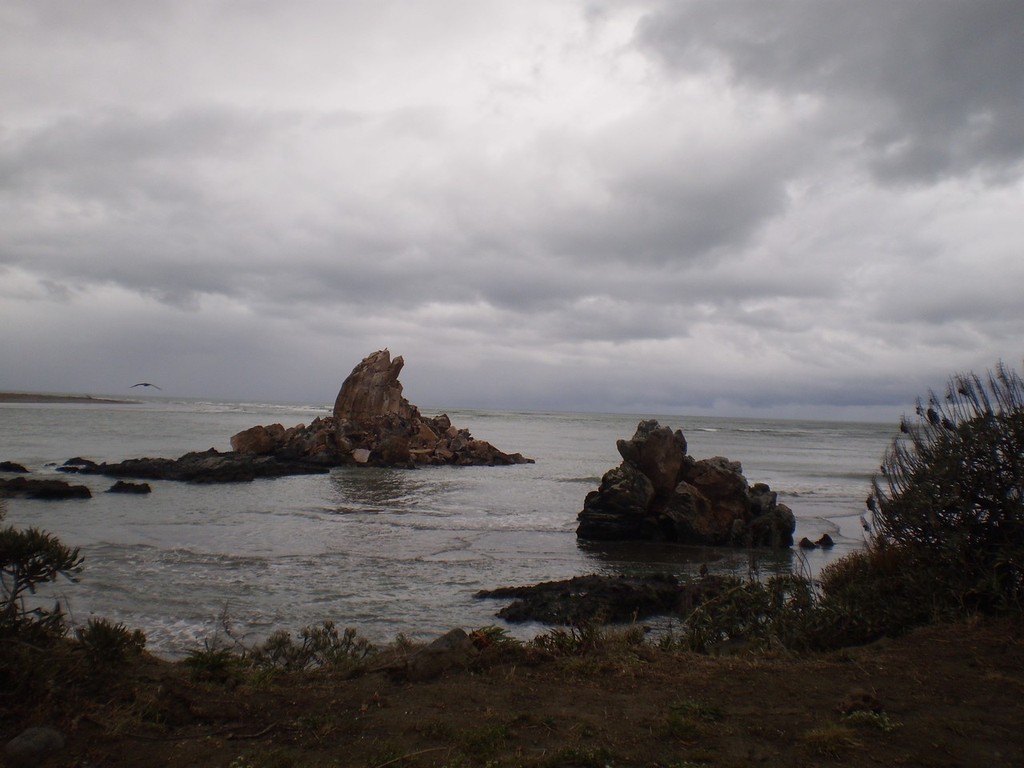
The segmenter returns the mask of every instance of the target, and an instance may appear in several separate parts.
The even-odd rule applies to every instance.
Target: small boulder
[[[30,471],[22,465],[14,462],[6,461],[2,461],[0,464],[0,472],[18,473],[23,474]]]
[[[436,639],[409,658],[399,676],[413,682],[435,679],[451,669],[466,669],[479,652],[469,636],[462,628],[456,628]]]
[[[61,732],[53,728],[52,727],[32,727],[25,730],[6,744],[4,748],[4,753],[9,763],[15,766],[32,766],[41,765],[48,757],[64,748],[65,744],[65,737]]]
[[[108,493],[137,494],[141,495],[148,494],[152,492],[151,486],[147,483],[134,483],[120,480],[108,489]]]

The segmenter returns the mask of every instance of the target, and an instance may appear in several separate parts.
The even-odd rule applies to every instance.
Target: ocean
[[[149,651],[171,659],[231,636],[252,643],[281,628],[293,632],[329,619],[380,644],[397,638],[428,639],[457,626],[470,629],[503,623],[493,615],[504,603],[473,598],[478,590],[567,578],[588,573],[631,574],[657,570],[692,575],[701,567],[738,575],[795,569],[812,576],[830,561],[865,544],[861,518],[871,478],[896,430],[894,424],[739,419],[658,415],[543,413],[446,410],[455,425],[507,452],[521,452],[537,463],[503,467],[431,467],[412,470],[342,467],[324,475],[298,476],[227,485],[194,485],[156,481],[149,496],[106,494],[113,478],[59,474],[55,468],[76,455],[101,462],[146,456],[176,457],[193,450],[230,450],[229,436],[256,424],[303,424],[330,412],[327,406],[188,401],[154,398],[132,404],[85,403],[0,403],[0,459],[22,463],[37,477],[55,476],[89,486],[95,495],[89,500],[47,501],[6,499],[5,525],[42,527],[83,552],[85,566],[78,583],[61,581],[43,591],[44,600],[60,599],[74,626],[100,616],[146,632]],[[797,515],[796,540],[829,534],[837,544],[832,550],[769,552],[647,544],[600,545],[576,541],[576,517],[588,492],[596,488],[604,472],[621,462],[614,442],[631,436],[644,417],[683,431],[693,457],[725,456],[741,463],[749,483],[766,482]],[[538,625],[506,627],[514,636],[529,638],[547,629]]]

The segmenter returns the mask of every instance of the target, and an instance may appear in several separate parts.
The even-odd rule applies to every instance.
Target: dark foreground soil
[[[241,671],[216,680],[197,681],[187,667],[145,657],[108,679],[89,697],[50,695],[47,703],[4,701],[0,735],[4,743],[28,725],[51,725],[65,732],[68,744],[44,766],[209,766],[265,768],[292,766],[672,766],[1023,766],[1024,754],[1024,645],[1019,624],[989,620],[924,628],[899,639],[818,655],[763,654],[709,657],[642,644],[611,642],[582,655],[561,655],[531,647],[492,646],[483,649],[469,664],[428,681],[410,682],[380,669],[351,676],[335,672],[274,673]]]

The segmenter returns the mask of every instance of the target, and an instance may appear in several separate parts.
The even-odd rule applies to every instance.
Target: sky
[[[4,0],[0,13],[0,390],[127,395],[140,380],[156,383],[164,396],[331,404],[345,375],[366,355],[383,347],[405,358],[404,395],[421,407],[894,419],[954,374],[1024,361],[1024,4],[1016,0],[435,0],[205,0]]]

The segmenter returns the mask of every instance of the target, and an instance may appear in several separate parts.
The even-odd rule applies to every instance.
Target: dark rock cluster
[[[588,494],[578,518],[577,536],[582,539],[601,540],[656,540],[688,544],[783,547],[792,546],[795,521],[793,513],[765,483],[749,486],[739,462],[720,457],[697,460],[687,454],[687,445],[683,432],[660,426],[656,420],[641,421],[632,439],[617,441],[617,448],[624,462],[605,473],[598,489]]]
[[[559,625],[578,625],[594,621],[615,623],[662,615],[687,616],[701,603],[722,593],[731,583],[719,576],[706,576],[691,582],[681,582],[672,574],[655,574],[631,577],[592,574],[527,586],[505,587],[477,592],[474,597],[490,599],[512,599],[511,603],[497,612],[496,616],[512,623],[533,621]]]

